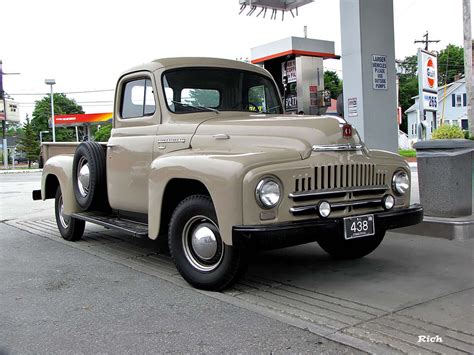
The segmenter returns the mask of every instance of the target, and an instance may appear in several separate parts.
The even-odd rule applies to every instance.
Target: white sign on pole
[[[20,119],[19,104],[15,102],[10,100],[6,100],[6,107],[7,105],[6,114],[6,120],[9,122],[20,122]],[[4,109],[3,100],[0,100],[0,120],[4,120],[5,116],[5,111]]]
[[[372,59],[373,81],[373,90],[387,90],[387,56],[383,55],[372,55]]]
[[[438,90],[437,67],[437,55],[421,49],[418,50],[418,65],[419,87],[419,93],[420,101],[419,99],[420,110],[436,111],[438,98],[437,99]]]
[[[296,68],[296,63],[295,59],[291,59],[293,60],[288,60],[286,63],[286,71],[285,68],[285,62],[282,63],[282,80],[285,75],[287,78],[287,83],[292,83],[297,81]]]
[[[437,69],[437,55],[423,50],[420,50],[419,74],[421,74],[422,86],[422,90],[437,93],[438,88]]]
[[[422,97],[422,103],[424,110],[435,111],[437,110],[438,104],[437,100],[438,100],[437,94],[435,94],[428,92],[423,92]]]
[[[349,117],[353,117],[358,116],[357,97],[351,97],[353,98],[348,98],[348,115]]]

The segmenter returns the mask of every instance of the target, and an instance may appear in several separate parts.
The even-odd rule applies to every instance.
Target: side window
[[[134,118],[152,115],[155,111],[155,102],[152,85],[150,79],[141,79],[135,80],[126,83],[123,92],[121,111],[122,118]]]

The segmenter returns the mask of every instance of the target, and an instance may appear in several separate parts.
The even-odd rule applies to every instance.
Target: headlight
[[[269,209],[274,207],[280,202],[281,194],[281,190],[280,185],[278,181],[272,178],[263,178],[258,184],[256,188],[256,199],[258,203],[261,207]]]
[[[409,187],[409,179],[407,173],[404,171],[400,170],[394,173],[392,180],[392,187],[395,192],[400,195],[404,194],[408,191]]]

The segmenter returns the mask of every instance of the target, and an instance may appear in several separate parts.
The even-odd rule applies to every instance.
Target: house
[[[458,80],[438,88],[438,106],[436,128],[440,125],[442,119],[444,124],[456,125],[460,126],[463,130],[468,130],[467,104],[466,85],[465,77]],[[408,138],[411,144],[418,140],[417,133],[417,126],[416,126],[419,103],[418,102],[418,96],[414,96],[415,103],[404,112],[407,114],[407,120]],[[430,133],[435,129],[431,123],[428,128]]]

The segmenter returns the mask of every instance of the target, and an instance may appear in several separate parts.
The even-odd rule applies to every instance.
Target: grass
[[[399,154],[404,157],[416,157],[416,150],[399,150]]]

